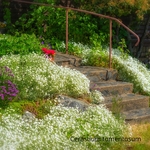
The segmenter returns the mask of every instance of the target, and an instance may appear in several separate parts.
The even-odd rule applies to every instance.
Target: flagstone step
[[[141,108],[143,109],[138,109],[127,111],[122,113],[122,115],[125,119],[127,123],[133,124],[140,123],[150,123],[150,108]]]
[[[65,54],[60,52],[56,52],[55,59],[54,60],[57,65],[62,66],[68,67],[75,66],[80,66],[81,64],[81,58],[71,55]]]
[[[76,67],[72,67],[72,68],[77,70],[84,74],[85,75],[86,75],[89,80],[93,82],[98,82],[102,80],[116,80],[118,75],[118,72],[114,69],[104,68],[100,67],[88,66],[80,66]]]
[[[147,96],[145,96],[137,94],[131,93],[127,93],[129,94],[124,94],[117,96],[115,96],[105,97],[105,99],[104,103],[109,110],[111,111],[115,111],[116,108],[117,110],[118,111],[122,112],[124,111],[128,111],[138,109],[145,108],[149,108],[149,97]]]
[[[133,84],[127,82],[117,81],[118,79],[118,72],[114,69],[90,66],[82,66],[81,63],[81,58],[76,57],[71,55],[65,54],[58,52],[56,52],[55,60],[56,64],[78,70],[82,73],[87,76],[87,77],[90,81],[90,90],[96,90],[100,91],[103,95],[105,99],[104,103],[108,109],[114,113],[118,112],[122,114],[125,118],[126,122],[131,124],[133,123],[150,122],[150,113],[149,102],[149,98],[150,97],[132,93],[133,89]]]
[[[100,91],[103,95],[103,96],[107,97],[105,96],[114,96],[112,95],[117,96],[123,94],[132,93],[133,89],[133,84],[131,83],[118,81],[112,80],[107,80],[109,81],[104,81],[93,83],[93,81],[90,85],[90,90],[96,90]]]

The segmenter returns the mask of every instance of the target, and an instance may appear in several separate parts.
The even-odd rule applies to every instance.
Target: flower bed
[[[78,71],[58,66],[52,63],[48,60],[42,55],[32,54],[28,54],[30,55],[20,56],[21,55],[3,56],[1,59],[1,63],[2,65],[6,65],[6,63],[9,68],[11,68],[14,74],[14,81],[17,86],[19,91],[18,98],[21,99],[29,99],[33,100],[39,98],[52,97],[58,94],[64,94],[70,96],[77,97],[82,96],[89,93],[89,85],[90,81],[86,78],[87,77]]]
[[[107,110],[103,105],[95,107],[90,107],[86,112],[80,112],[76,109],[70,108],[66,108],[59,106],[49,108],[49,113],[44,119],[40,120],[37,119],[29,121],[23,120],[21,115],[16,115],[11,108],[7,109],[3,114],[0,121],[0,134],[1,132],[0,141],[0,149],[15,150],[20,150],[18,149],[25,150],[30,149],[34,150],[36,149],[40,150],[61,149],[59,150],[67,149],[76,150],[76,149],[80,150],[95,149],[107,149],[113,145],[120,142],[101,140],[103,139],[107,139],[111,137],[118,137],[116,138],[122,137],[127,130],[125,124],[115,119],[111,112]]]

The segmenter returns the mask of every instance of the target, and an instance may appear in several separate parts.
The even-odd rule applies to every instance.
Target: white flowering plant
[[[30,54],[22,56],[18,55],[4,56],[1,59],[1,64],[6,65],[13,71],[14,75],[14,81],[17,86],[19,91],[18,96],[19,99],[30,99],[34,100],[38,98],[41,98],[52,97],[58,94],[64,94],[69,96],[78,97],[82,96],[85,94],[89,94],[89,84],[90,82],[85,75],[76,70],[74,70],[60,66],[57,66],[57,65],[50,62],[42,55],[34,54]]]
[[[96,90],[93,91],[92,90],[90,94],[92,102],[92,103],[97,104],[99,104],[104,101],[104,98],[101,92]]]
[[[21,115],[16,114],[11,107],[6,109],[0,119],[0,150],[26,150],[30,149],[34,150],[38,149],[39,150],[64,150],[64,149],[68,150],[72,149],[73,150],[77,149],[80,150],[88,150],[92,149],[99,150],[109,149],[113,145],[119,144],[119,142],[113,141],[109,141],[109,138],[122,138],[127,131],[127,127],[124,123],[117,120],[115,118],[110,111],[109,111],[102,105],[94,107],[90,106],[85,112],[81,112],[77,109],[71,108],[67,108],[60,106],[49,107],[49,114],[42,119],[38,119],[34,118],[33,120],[24,120]]]
[[[109,141],[110,138],[122,138],[126,134],[128,135],[127,127],[122,119],[119,120],[115,118],[112,113],[101,104],[97,106],[89,106],[86,111],[82,112],[77,109],[73,108],[67,108],[60,105],[59,106],[49,105],[45,105],[48,114],[40,119],[34,118],[34,116],[32,120],[26,120],[11,105],[7,109],[3,110],[0,107],[0,149],[5,150],[5,149],[10,150],[26,150],[30,149],[34,150],[38,149],[39,150],[58,150],[56,149],[62,150],[66,149],[67,150],[74,149],[84,150],[97,149],[101,150],[110,149],[117,144],[124,144],[114,140]],[[15,55],[3,56],[0,61],[2,66],[7,65],[13,71],[14,75],[14,82],[17,86],[19,91],[17,98],[21,100],[26,99],[33,100],[37,100],[38,98],[42,98],[52,97],[56,95],[61,94],[67,95],[75,97],[82,96],[89,94],[91,97],[94,103],[99,104],[103,99],[101,93],[97,91],[89,92],[89,85],[90,81],[86,77],[86,76],[76,70],[58,66],[54,64],[48,60],[42,55],[36,54],[29,54],[27,55]],[[86,59],[86,53],[84,53],[85,57]]]
[[[141,93],[146,95],[150,95],[150,70],[143,64],[136,59],[131,57],[132,56],[125,57],[127,58],[123,58],[118,54],[114,54],[113,59],[113,63],[115,68],[118,70],[120,79],[125,80],[123,81],[128,81],[132,83],[133,83],[134,87],[134,92],[136,92]]]

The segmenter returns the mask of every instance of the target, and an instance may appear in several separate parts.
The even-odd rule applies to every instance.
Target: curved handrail
[[[78,11],[79,12],[83,12],[87,14],[89,14],[100,17],[105,18],[110,20],[110,43],[109,58],[109,66],[111,69],[111,54],[112,44],[111,46],[112,40],[111,41],[112,31],[112,20],[117,22],[118,23],[131,33],[137,38],[137,43],[136,41],[135,46],[137,46],[139,44],[140,40],[139,36],[135,33],[129,28],[118,19],[116,18],[105,15],[100,14],[93,12],[92,12],[85,10],[78,9],[70,7],[58,6],[53,5],[49,4],[39,3],[35,2],[31,2],[22,0],[11,0],[14,1],[24,3],[34,4],[42,6],[48,6],[56,8],[61,8],[66,9],[66,54],[68,51],[68,10]]]
[[[122,26],[135,36],[137,39],[137,41],[135,45],[136,46],[139,44],[140,40],[139,36],[135,33],[129,28],[125,25],[119,20],[116,18],[105,15],[100,14],[88,11],[84,10],[77,9],[68,7],[64,7],[64,8],[69,9],[76,11],[83,12],[89,14],[90,14],[104,18],[111,20],[113,20],[120,24]]]
[[[105,15],[100,14],[93,12],[88,11],[74,8],[71,7],[57,6],[52,5],[48,4],[34,2],[30,2],[21,0],[12,0],[15,1],[25,3],[33,4],[45,6],[49,6],[57,8],[61,8],[68,9],[80,12],[84,12],[85,13],[90,14],[104,18],[111,20],[113,20],[120,24],[122,26],[135,36],[137,39],[137,41],[135,45],[136,46],[139,44],[140,40],[139,36],[135,33],[129,28],[120,21],[119,19]]]

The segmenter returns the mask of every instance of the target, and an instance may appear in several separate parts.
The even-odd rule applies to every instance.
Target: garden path
[[[106,107],[114,113],[116,114],[120,113],[121,114],[125,117],[126,122],[133,124],[133,123],[150,122],[150,112],[149,101],[149,97],[147,96],[142,95],[133,93],[133,85],[132,83],[124,82],[119,80],[118,73],[116,70],[112,69],[99,67],[89,66],[82,66],[81,63],[81,59],[72,55],[65,54],[58,52],[56,54],[55,60],[56,64],[75,69],[86,75],[88,79],[89,77],[90,83],[90,90],[96,90],[100,91],[103,95],[105,99],[104,103],[105,103]]]

